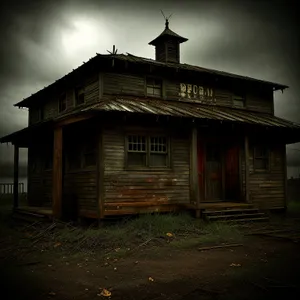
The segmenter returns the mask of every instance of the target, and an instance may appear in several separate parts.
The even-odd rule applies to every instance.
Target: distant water
[[[13,178],[5,177],[1,177],[0,180],[0,184],[3,183],[13,183]],[[24,192],[27,192],[27,177],[22,177],[24,178],[19,178],[19,183],[24,183]]]

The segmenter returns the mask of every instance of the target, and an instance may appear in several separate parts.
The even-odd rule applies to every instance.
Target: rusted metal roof
[[[300,125],[290,121],[271,115],[252,111],[219,106],[198,104],[167,100],[149,100],[137,99],[117,98],[115,99],[106,99],[106,100],[82,109],[81,111],[111,111],[135,113],[163,115],[177,117],[182,117],[203,119],[225,121],[251,124],[274,127],[289,128],[300,129]]]
[[[259,82],[265,84],[271,85],[273,86],[275,90],[288,88],[288,86],[273,82],[258,79],[246,76],[239,75],[227,72],[211,69],[201,67],[188,64],[184,64],[180,63],[179,64],[175,63],[160,62],[155,60],[136,56],[132,54],[128,53],[126,54],[128,55],[120,54],[119,53],[118,58],[124,60],[140,63],[146,63],[150,64],[166,66],[171,68],[178,69],[193,71],[212,74],[222,76],[239,79],[250,81]]]
[[[20,107],[27,105],[28,101],[30,101],[43,93],[47,91],[51,88],[55,88],[56,84],[63,83],[74,75],[75,72],[81,72],[84,68],[88,68],[89,66],[93,66],[103,59],[110,59],[121,60],[136,63],[153,65],[166,67],[171,68],[175,70],[185,70],[206,73],[232,78],[261,83],[263,84],[272,86],[274,90],[282,90],[289,87],[288,86],[277,83],[266,81],[245,76],[238,75],[226,72],[201,67],[187,64],[177,63],[172,63],[160,62],[152,59],[140,57],[128,53],[126,54],[99,54],[89,59],[89,61],[84,63],[80,66],[56,81],[35,93],[19,102],[14,105]]]

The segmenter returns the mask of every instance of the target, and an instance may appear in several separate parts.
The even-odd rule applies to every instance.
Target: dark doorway
[[[222,148],[217,144],[213,144],[209,143],[206,145],[205,166],[205,200],[214,202],[215,201],[222,201]]]

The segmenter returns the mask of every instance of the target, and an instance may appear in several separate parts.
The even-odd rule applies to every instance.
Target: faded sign
[[[213,88],[201,86],[183,83],[180,83],[180,88],[179,95],[181,98],[185,98],[190,99],[199,100],[204,103],[215,103],[215,100]]]

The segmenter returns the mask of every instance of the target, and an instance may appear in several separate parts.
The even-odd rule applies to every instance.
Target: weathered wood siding
[[[30,107],[29,110],[28,120],[28,124],[29,126],[39,122],[40,120],[40,109],[36,107]]]
[[[279,208],[284,208],[285,204],[285,183],[284,146],[280,145],[274,145],[270,147],[270,157],[269,159],[270,167],[268,171],[254,171],[253,156],[254,151],[252,146],[250,147],[249,156],[249,167],[250,171],[249,178],[249,183],[250,201],[254,204],[262,208],[268,209]],[[244,150],[241,154],[242,160],[242,189],[244,195],[245,193],[245,169]]]
[[[85,80],[84,84],[85,90],[85,103],[88,104],[94,103],[98,101],[99,101],[99,74],[97,73],[98,74],[94,74]]]
[[[84,211],[93,212],[97,212],[98,206],[97,202],[96,183],[96,169],[92,170],[85,170],[74,172],[66,172],[64,176],[63,195],[67,198],[69,197],[75,201],[77,206],[79,210],[79,214]]]
[[[146,76],[138,75],[115,73],[105,73],[103,76],[103,91],[104,95],[128,95],[144,97],[146,96],[145,91],[145,84]],[[182,98],[179,93],[180,91],[180,80],[164,78],[163,81],[163,97],[170,100],[191,101],[206,104],[211,104],[221,106],[233,107],[233,100],[232,98],[234,93],[228,88],[220,87],[215,84],[204,83],[203,86],[213,88],[215,101],[206,101],[204,100],[200,101],[199,97],[197,98],[191,97],[191,99]],[[243,109],[273,114],[273,97],[272,93],[263,91],[245,91],[245,106]],[[194,80],[185,79],[184,82],[199,85],[203,84]],[[156,76],[150,73],[149,76]]]
[[[105,204],[112,203],[135,202],[163,202],[169,204],[186,204],[190,202],[189,182],[190,170],[190,150],[188,133],[176,134],[172,134],[171,141],[171,169],[157,171],[144,169],[143,171],[129,170],[125,170],[125,137],[124,132],[121,128],[113,127],[110,128],[106,127],[103,131],[104,165],[104,182]]]
[[[45,170],[45,148],[41,146],[31,146],[28,150],[28,205],[30,206],[47,207],[52,208],[52,170]]]
[[[261,112],[264,113],[273,114],[274,112],[274,108],[273,93],[263,91],[259,92],[255,92],[255,90],[247,93],[246,98],[246,106],[248,110]]]
[[[84,149],[87,143],[89,143],[94,137],[96,146],[100,128],[97,120],[93,119],[91,120],[77,123],[67,127],[64,132],[64,165],[63,188],[63,202],[66,201],[62,205],[72,206],[74,205],[76,210],[82,215],[87,212],[98,213],[97,186],[97,168],[96,164],[86,166],[84,162]],[[74,164],[74,154],[79,165],[75,169],[70,166],[71,158]]]
[[[62,92],[54,95],[48,99],[41,101],[41,105],[38,107],[29,107],[29,125],[32,125],[40,121],[41,114],[44,121],[50,119],[57,117],[60,113],[59,112],[59,95],[64,91],[60,91]],[[89,76],[84,82],[85,96],[84,94],[85,103],[83,106],[99,101],[101,95],[100,86],[99,73]],[[61,113],[73,112],[71,111],[75,109],[75,94],[74,92],[75,88],[75,84],[73,88],[69,88],[65,91],[67,100],[67,110]]]
[[[114,73],[103,73],[103,95],[126,95],[141,96],[145,96],[145,77],[141,75],[122,74]]]

